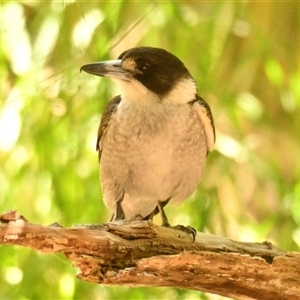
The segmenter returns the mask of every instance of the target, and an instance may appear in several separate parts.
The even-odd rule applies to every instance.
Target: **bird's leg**
[[[165,210],[164,212],[163,206],[164,206],[162,202],[158,201],[158,206],[157,206],[159,211],[161,215],[162,221],[162,226],[165,227],[171,227],[166,215]]]
[[[168,227],[185,232],[191,235],[192,235],[192,240],[194,243],[197,232],[193,227],[189,226],[185,226],[181,225],[171,226],[168,220],[165,212],[163,208],[165,204],[159,201],[157,206],[161,215],[162,221],[162,226],[164,227]]]
[[[121,200],[117,201],[116,205],[115,220],[123,220],[125,217],[125,215],[121,205],[123,198]]]
[[[110,222],[119,220],[123,220],[125,219],[125,215],[123,210],[121,204],[123,200],[123,195],[122,198],[117,201],[116,202],[116,207],[115,212],[112,216],[110,220]]]
[[[145,220],[150,220],[152,221],[154,216],[159,213],[165,216],[166,223],[165,227],[166,227],[170,226],[167,219],[165,212],[163,210],[163,207],[169,203],[170,198],[164,201],[160,201],[158,202],[158,206],[156,206],[154,210],[147,216],[142,219]],[[161,211],[162,209],[163,213],[162,214]],[[164,221],[163,219],[163,223],[164,225]],[[163,224],[162,226],[164,226]]]
[[[116,207],[115,212],[112,216],[110,220],[110,222],[115,221],[121,220],[125,220],[125,214],[124,212],[121,204],[123,200],[123,196],[117,201],[116,202]],[[126,220],[130,222],[134,221],[138,221],[143,220],[143,217],[140,215],[136,215],[132,217]]]
[[[148,221],[153,221],[153,217],[159,212],[155,210],[157,210],[157,206],[150,214],[143,218],[143,220]]]

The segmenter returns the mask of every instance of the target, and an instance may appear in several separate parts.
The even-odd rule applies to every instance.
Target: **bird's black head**
[[[150,47],[136,47],[123,52],[118,58],[117,60],[89,64],[82,67],[81,69],[87,72],[95,75],[104,76],[120,79],[127,81],[131,81],[134,79],[138,81],[148,89],[154,93],[162,96],[168,93],[176,84],[178,82],[183,79],[193,79],[184,65],[177,57],[163,49]]]
[[[191,77],[187,69],[181,61],[177,57],[163,49],[148,47],[138,47],[123,52],[118,58],[122,60],[121,67],[130,73],[132,77],[141,82],[146,87],[153,92],[160,95],[166,94],[180,79]]]

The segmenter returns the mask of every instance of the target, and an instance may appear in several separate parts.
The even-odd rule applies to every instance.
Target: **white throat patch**
[[[184,104],[189,102],[195,99],[195,95],[197,92],[197,88],[195,83],[192,78],[186,78],[180,80],[173,88],[173,89],[162,98],[157,95],[145,87],[142,83],[137,80],[133,79],[130,81],[126,81],[116,80],[116,82],[120,88],[122,97],[122,99],[129,101],[142,103],[144,99],[148,103],[153,101],[155,102],[159,102],[161,101],[174,104]]]
[[[179,81],[168,94],[164,97],[163,101],[169,102],[175,104],[184,104],[189,102],[196,98],[195,97],[195,96],[197,92],[197,88],[195,82],[192,78],[184,78]]]
[[[142,104],[143,102],[147,102],[147,104],[152,101],[156,102],[160,101],[159,97],[148,89],[140,82],[138,80],[132,79],[130,80],[132,81],[122,81],[118,80],[116,81],[119,87],[120,87],[122,99],[133,102],[138,102]]]

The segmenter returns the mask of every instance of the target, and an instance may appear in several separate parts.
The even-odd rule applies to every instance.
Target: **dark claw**
[[[197,232],[193,227],[189,226],[178,225],[174,226],[170,226],[170,224],[164,211],[163,207],[168,203],[169,199],[167,201],[161,202],[159,200],[158,205],[154,212],[155,213],[158,208],[162,218],[162,226],[164,227],[171,228],[185,232],[192,236],[192,241],[195,242],[195,237],[196,239]]]
[[[177,225],[175,226],[171,226],[171,228],[182,231],[186,233],[187,233],[192,236],[192,240],[193,244],[195,241],[195,237],[196,239],[197,232],[194,228],[190,226]]]

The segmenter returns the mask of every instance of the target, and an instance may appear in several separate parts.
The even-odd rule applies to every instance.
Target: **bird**
[[[210,107],[206,101],[198,95],[197,86],[195,81],[188,70],[180,59],[164,49],[145,46],[141,46],[124,51],[114,60],[90,63],[82,66],[80,70],[95,75],[113,79],[119,87],[121,93],[109,101],[102,115],[98,132],[96,147],[99,153],[99,167],[104,203],[113,212],[111,221],[126,220],[138,216],[144,220],[152,221],[154,216],[160,212],[163,226],[182,230],[192,234],[194,240],[196,232],[191,226],[185,226],[181,225],[171,226],[163,208],[169,203],[179,204],[188,198],[197,187],[202,176],[208,153],[213,150],[216,138],[214,121]]]

